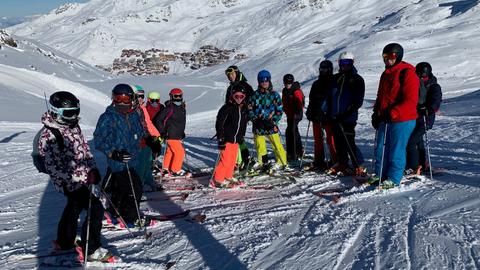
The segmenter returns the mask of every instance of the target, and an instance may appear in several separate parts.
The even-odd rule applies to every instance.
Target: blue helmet
[[[265,70],[261,70],[258,74],[257,77],[258,83],[261,83],[267,81],[271,81],[271,75],[269,71]]]

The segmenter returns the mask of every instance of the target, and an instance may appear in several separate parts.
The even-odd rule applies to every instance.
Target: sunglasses
[[[142,98],[143,100],[144,96],[145,95],[137,95],[136,94],[137,98]]]
[[[132,103],[132,99],[131,96],[123,94],[121,95],[116,95],[113,97],[113,101],[118,104],[119,103],[130,104]]]
[[[393,60],[397,59],[397,54],[395,53],[384,53],[383,55],[383,59],[386,60]]]
[[[67,108],[57,108],[50,105],[49,108],[52,111],[63,118],[70,120],[76,119],[78,116],[80,112],[80,108],[79,107]]]
[[[340,67],[341,66],[353,65],[353,60],[351,59],[341,59],[338,62]]]
[[[227,68],[225,71],[225,73],[228,77],[228,75],[235,72],[235,69],[231,68]]]
[[[152,103],[158,103],[159,101],[159,99],[150,99],[149,101]]]

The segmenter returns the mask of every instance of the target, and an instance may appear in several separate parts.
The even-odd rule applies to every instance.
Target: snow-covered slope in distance
[[[33,21],[15,26],[11,29],[17,34],[39,40],[64,52],[92,64],[111,64],[113,59],[119,56],[122,49],[128,48],[143,49],[156,48],[174,51],[193,51],[206,44],[211,44],[221,48],[233,48],[248,55],[249,59],[233,61],[241,66],[252,79],[261,68],[271,69],[275,82],[280,82],[283,74],[294,73],[300,81],[308,82],[316,76],[319,61],[325,58],[334,60],[342,50],[352,50],[357,57],[356,62],[360,72],[366,79],[368,98],[374,96],[380,74],[383,69],[381,54],[382,47],[393,40],[405,46],[405,60],[414,64],[421,61],[430,61],[436,73],[444,79],[444,88],[448,90],[447,97],[475,90],[480,80],[475,71],[480,69],[480,61],[468,61],[480,52],[476,42],[479,38],[480,14],[477,1],[467,1],[453,2],[444,0],[426,1],[393,1],[370,0],[340,1],[322,0],[308,1],[304,0],[284,1],[224,0],[92,0],[88,3],[65,5]],[[201,75],[223,76],[223,65],[195,73]],[[188,72],[175,69],[179,73]]]

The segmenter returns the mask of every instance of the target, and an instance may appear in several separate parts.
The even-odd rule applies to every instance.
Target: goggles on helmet
[[[384,53],[383,55],[383,59],[386,60],[393,60],[397,59],[397,53],[393,52],[391,53]]]
[[[152,103],[158,103],[159,101],[159,99],[150,99],[148,100]]]
[[[178,100],[178,99],[182,99],[183,97],[183,95],[181,94],[172,94],[172,96],[171,94],[172,98]]]
[[[233,68],[227,68],[225,71],[225,73],[227,76],[232,73],[236,72],[237,71]]]
[[[65,108],[58,108],[54,107],[51,105],[49,105],[49,110],[65,119],[69,120],[73,120],[77,118],[80,112],[80,108],[79,107]]]
[[[130,104],[132,103],[132,99],[130,95],[120,94],[122,95],[115,95],[113,98],[114,103],[118,103],[117,104],[121,103],[126,104]]]
[[[340,66],[344,66],[353,65],[353,60],[351,59],[341,59],[338,61],[339,65]]]

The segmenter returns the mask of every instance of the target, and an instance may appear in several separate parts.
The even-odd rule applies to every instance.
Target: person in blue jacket
[[[363,162],[363,157],[355,142],[355,129],[358,117],[358,111],[363,103],[365,91],[365,84],[363,79],[358,73],[354,65],[354,55],[350,52],[342,52],[339,57],[338,61],[339,67],[339,72],[333,76],[338,87],[331,93],[329,108],[329,116],[331,117],[335,144],[337,152],[337,163],[330,168],[327,172],[330,174],[347,173],[349,166],[349,158],[355,170],[355,174],[363,177],[366,173],[365,168],[361,166]]]
[[[105,154],[108,158],[108,166],[106,178],[103,184],[106,191],[111,193],[111,198],[112,202],[119,212],[126,224],[119,224],[125,226],[133,226],[139,217],[138,208],[142,192],[142,188],[141,181],[135,169],[139,166],[140,158],[140,146],[141,140],[148,134],[145,128],[142,124],[139,114],[134,113],[133,101],[134,97],[134,90],[133,86],[126,84],[117,84],[112,91],[112,104],[107,107],[105,112],[99,118],[94,134],[95,148]],[[109,211],[111,215],[116,216],[115,211]]]

